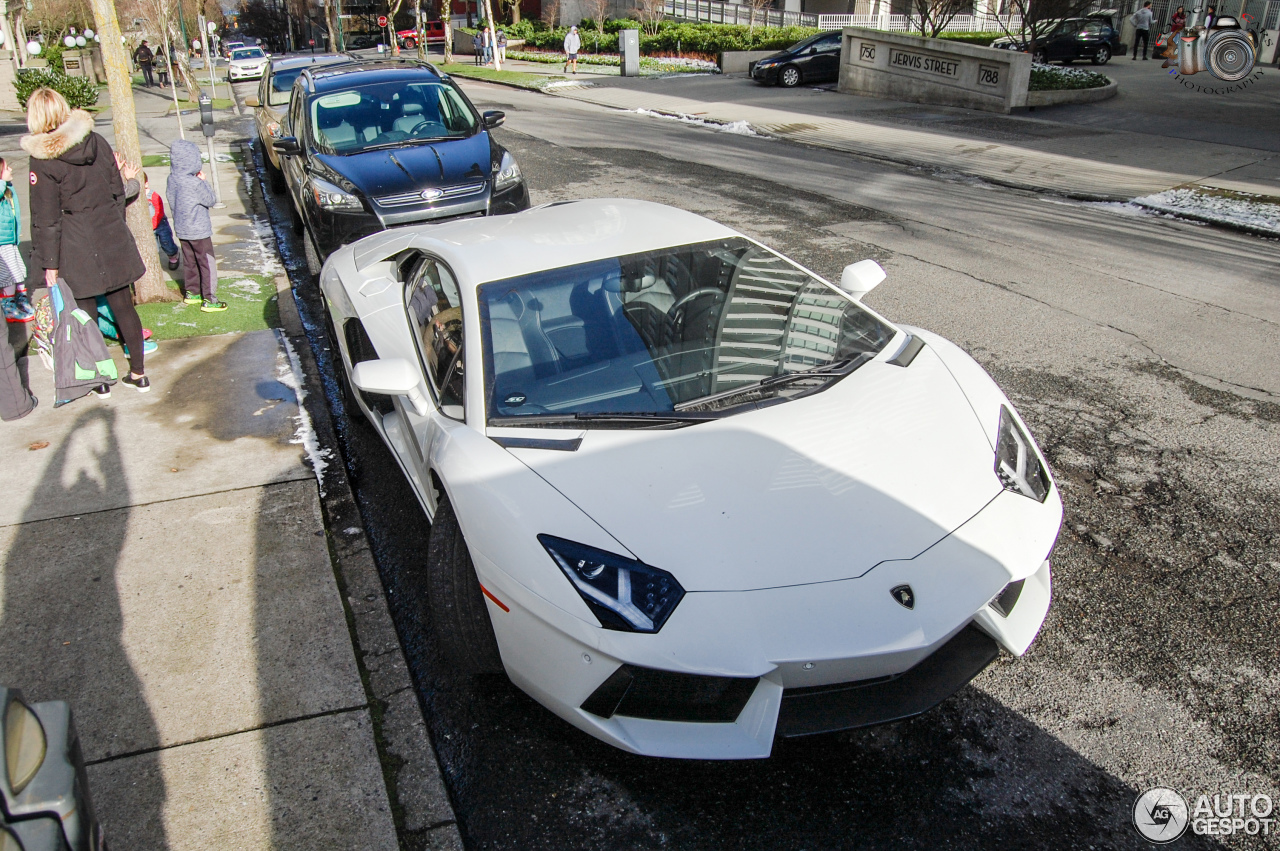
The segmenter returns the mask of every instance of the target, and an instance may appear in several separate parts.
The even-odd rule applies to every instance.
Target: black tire
[[[1105,46],[1100,46],[1091,59],[1092,64],[1097,65],[1104,65],[1111,59],[1111,53],[1109,47]]]
[[[275,166],[268,157],[266,157],[264,151],[264,164],[267,174],[269,187],[274,194],[280,194],[284,192],[286,188],[285,180],[282,170]]]
[[[788,65],[781,69],[778,75],[778,82],[780,86],[789,88],[794,87],[800,83],[802,78],[799,69],[792,65]]]
[[[427,580],[428,604],[437,643],[444,657],[457,673],[471,675],[500,673],[504,671],[485,600],[462,533],[450,504],[442,494],[431,526],[427,558]]]
[[[309,274],[313,276],[319,276],[323,264],[316,247],[309,228],[304,226],[302,230],[301,237],[303,243],[305,260]]]

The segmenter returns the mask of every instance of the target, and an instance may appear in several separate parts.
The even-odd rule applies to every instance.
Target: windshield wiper
[[[707,421],[720,418],[716,414],[705,412],[689,412],[667,411],[649,412],[580,412],[569,414],[535,414],[524,416],[513,416],[491,417],[488,424],[495,426],[513,426],[560,425],[596,422],[629,423],[650,425],[686,424]]]
[[[436,143],[447,137],[438,137],[436,138],[426,138],[408,139],[371,145],[361,148],[357,153],[379,150],[390,148],[399,148]]]
[[[800,371],[770,376],[746,385],[674,405],[676,411],[687,412],[691,409],[718,402],[751,392],[774,388],[801,380],[819,377],[837,377],[847,375],[871,358],[870,354],[862,353],[852,358],[848,358]]]

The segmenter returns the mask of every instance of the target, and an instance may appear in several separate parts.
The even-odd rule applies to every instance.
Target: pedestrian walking
[[[576,26],[572,26],[564,40],[563,47],[567,57],[565,68],[566,73],[570,71],[570,66],[572,66],[572,73],[577,74],[578,55],[581,45],[581,40]]]
[[[164,203],[159,193],[153,191],[145,172],[142,175],[144,192],[151,206],[151,217],[154,233],[158,244],[166,256],[169,270],[173,271],[178,268],[179,260],[179,249],[175,242],[172,229],[164,210]]]
[[[1213,23],[1217,18],[1216,7],[1210,4],[1207,8],[1204,19],[1200,24],[1207,29],[1212,27]]]
[[[496,36],[496,40],[497,56],[500,63],[506,63],[506,51],[508,40],[507,36],[504,30],[498,29]]]
[[[493,48],[491,30],[486,26],[481,31],[481,42],[483,54],[483,60],[482,64],[487,65],[491,64],[492,60]]]
[[[1171,18],[1171,32],[1175,37],[1186,25],[1186,21],[1187,17],[1183,6],[1179,5]],[[1171,44],[1173,43],[1171,38]]]
[[[161,87],[167,86],[169,79],[169,63],[162,46],[157,46],[153,59],[153,66],[157,81]]]
[[[154,55],[146,40],[143,40],[138,48],[134,53],[134,59],[142,73],[144,78],[144,85],[148,87],[155,86],[153,75],[152,63],[154,59]]]
[[[1137,59],[1139,41],[1142,41],[1142,58],[1146,61],[1149,47],[1149,30],[1153,17],[1151,9],[1152,4],[1151,0],[1144,0],[1143,8],[1133,14],[1131,19],[1135,27],[1133,54],[1132,59]]]
[[[120,380],[143,393],[151,388],[145,372],[142,325],[134,306],[131,285],[145,273],[145,266],[124,217],[128,199],[139,194],[138,167],[121,160],[102,136],[93,131],[94,118],[82,109],[71,110],[63,95],[42,86],[30,95],[27,108],[28,135],[21,138],[21,147],[30,155],[31,263],[34,273],[43,272],[44,282],[52,290],[62,278],[79,307],[92,318],[97,312],[97,296],[105,296],[128,347],[129,373]]]
[[[477,65],[481,64],[483,53],[481,35],[478,31],[477,33],[473,35],[473,64]]]
[[[12,186],[12,168],[4,159],[0,159],[0,309],[8,322],[27,323],[34,318],[34,309],[26,289],[27,269],[19,249],[20,221],[20,210],[17,197]]]
[[[167,194],[173,217],[173,231],[180,241],[184,275],[183,299],[186,304],[200,304],[201,312],[221,312],[227,309],[226,303],[217,300],[217,274],[209,209],[217,203],[216,195],[204,178],[199,147],[194,142],[178,140],[172,143],[170,150],[171,171],[168,179]]]

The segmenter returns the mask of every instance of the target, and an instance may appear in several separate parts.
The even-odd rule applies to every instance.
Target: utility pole
[[[116,149],[129,162],[141,165],[140,141],[129,68],[113,0],[90,0],[99,36],[108,81]],[[177,294],[167,287],[160,271],[154,233],[151,227],[150,205],[141,198],[126,207],[126,220],[145,265],[145,272],[135,285],[135,299],[141,303],[177,300]]]
[[[421,0],[415,0],[415,12],[417,37],[416,42],[417,53],[419,60],[426,60],[426,48],[424,35]]]

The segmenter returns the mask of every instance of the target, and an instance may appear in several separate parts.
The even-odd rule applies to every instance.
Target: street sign
[[[310,38],[309,42],[309,46],[315,47],[315,40]]]
[[[377,20],[379,27],[386,27],[388,22],[387,16],[383,15],[380,15]]]

